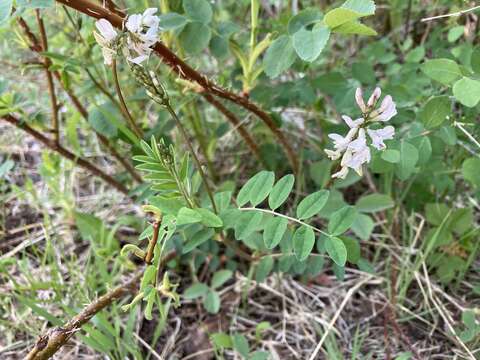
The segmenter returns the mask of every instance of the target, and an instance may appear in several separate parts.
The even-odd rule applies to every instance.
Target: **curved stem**
[[[120,101],[120,104],[122,111],[126,117],[130,125],[135,133],[140,139],[143,138],[143,134],[140,128],[138,127],[130,113],[126,105],[126,103],[123,96],[118,78],[116,61],[115,57],[112,61],[112,70],[115,87]]]
[[[247,208],[239,208],[239,210],[244,211],[258,211],[270,214],[276,216],[284,218],[288,220],[310,228],[315,231],[324,235],[329,236],[331,235],[317,228],[298,219],[282,214],[276,212],[271,210],[258,208],[250,207]]]
[[[210,186],[206,175],[202,168],[201,164],[193,148],[192,144],[186,131],[177,115],[169,103],[164,105],[174,120],[184,139],[192,156],[204,183],[208,195],[214,211],[216,214],[218,211],[214,199],[212,190]]]

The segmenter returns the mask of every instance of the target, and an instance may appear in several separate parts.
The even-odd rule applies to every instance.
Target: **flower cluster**
[[[102,48],[102,52],[104,57],[104,61],[106,65],[111,65],[114,57],[120,48],[125,34],[127,40],[126,45],[123,49],[128,60],[136,64],[140,64],[148,58],[152,50],[152,46],[157,42],[159,30],[159,17],[155,15],[158,10],[157,8],[148,8],[141,14],[135,14],[128,17],[125,23],[126,32],[118,33],[107,19],[101,19],[96,22],[96,27],[99,32],[94,32],[95,39]]]
[[[327,135],[334,141],[334,150],[326,149],[325,151],[328,157],[332,160],[338,160],[341,156],[341,170],[332,175],[333,178],[346,178],[350,168],[354,170],[361,176],[363,174],[362,165],[370,162],[371,158],[370,148],[367,142],[367,133],[371,140],[370,145],[379,150],[387,149],[384,140],[393,139],[395,131],[394,126],[388,126],[378,129],[372,129],[368,127],[375,122],[387,122],[397,114],[396,106],[391,96],[387,95],[383,100],[379,108],[375,109],[381,95],[381,89],[377,87],[372,94],[365,105],[362,88],[357,88],[355,96],[356,102],[362,113],[362,117],[354,120],[345,115],[342,118],[348,126],[349,130],[345,137],[334,133]]]

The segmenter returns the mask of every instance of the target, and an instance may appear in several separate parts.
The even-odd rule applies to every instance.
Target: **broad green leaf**
[[[210,22],[212,19],[213,12],[210,3],[206,0],[183,0],[183,7],[186,14],[194,21],[198,21],[206,24]]]
[[[342,234],[350,228],[355,220],[358,213],[355,207],[351,206],[346,206],[334,212],[331,217],[328,224],[328,232],[332,235],[338,235]]]
[[[370,237],[375,225],[373,221],[370,217],[370,216],[363,214],[358,214],[351,228],[354,234],[358,237],[363,240],[368,240]]]
[[[347,261],[353,264],[356,264],[360,258],[360,246],[358,241],[350,237],[342,237],[341,239],[343,242],[345,246],[347,253]]]
[[[400,160],[400,153],[398,150],[390,149],[386,149],[386,150],[382,152],[381,157],[384,160],[390,163],[398,163]]]
[[[247,340],[245,336],[241,334],[237,333],[235,333],[232,337],[233,345],[234,349],[245,359],[247,359],[250,351],[249,345]]]
[[[413,173],[415,171],[415,167],[418,161],[419,157],[418,151],[416,147],[411,144],[407,142],[402,140],[398,146],[398,150],[400,151],[400,160],[395,166],[396,174],[400,180],[405,180],[409,178]]]
[[[373,193],[375,194],[370,194],[362,197],[357,201],[356,205],[355,205],[358,211],[367,213],[371,213],[380,211],[394,207],[394,202],[389,195],[383,194]]]
[[[375,2],[372,0],[347,0],[342,6],[342,8],[346,8],[355,11],[359,13],[363,16],[372,15],[374,14],[376,9]]]
[[[450,42],[454,42],[458,40],[464,33],[465,29],[465,26],[461,25],[460,26],[456,26],[448,30],[447,40]]]
[[[262,221],[263,215],[260,211],[244,211],[237,220],[235,227],[235,238],[241,240],[246,238],[250,235],[257,230]]]
[[[312,30],[307,30],[305,27],[296,32],[293,36],[293,46],[297,54],[301,59],[305,61],[312,62],[317,59],[320,54],[324,48],[329,38],[330,34],[330,29],[322,25],[320,26],[316,25],[318,26],[314,26]]]
[[[274,183],[275,177],[273,172],[265,171],[261,171],[248,180],[238,193],[237,199],[237,203],[240,207],[249,202],[254,206],[255,206],[262,202],[268,196],[272,189]]]
[[[408,63],[419,63],[425,56],[425,50],[424,46],[419,46],[408,52],[408,53],[405,57],[405,61]]]
[[[255,281],[259,282],[263,282],[268,275],[269,275],[273,268],[274,264],[274,260],[272,256],[264,256],[257,265],[255,272]]]
[[[233,343],[231,338],[232,337],[224,333],[215,333],[210,335],[210,338],[213,343],[215,347],[222,348],[231,348],[233,347]]]
[[[465,160],[462,165],[462,173],[464,178],[473,185],[477,187],[480,187],[480,158],[476,157],[472,157]]]
[[[117,136],[118,132],[117,127],[109,121],[107,117],[103,114],[106,109],[100,109],[98,106],[89,112],[88,117],[88,121],[95,131],[108,138],[112,138]]]
[[[266,223],[263,235],[264,243],[267,249],[272,249],[279,244],[287,228],[288,224],[288,220],[284,218],[280,217],[270,217]]]
[[[434,59],[425,61],[421,68],[422,72],[432,79],[441,83],[445,85],[449,85],[459,78],[460,78],[462,74],[459,65],[455,61],[448,59],[440,58],[442,59]]]
[[[309,227],[303,225],[298,227],[294,234],[292,239],[294,252],[295,255],[298,260],[301,261],[305,260],[311,252],[315,243],[315,235],[313,230]]]
[[[337,8],[330,11],[326,14],[324,18],[324,22],[329,28],[333,30],[337,27],[341,25],[358,19],[364,15],[356,11],[350,9],[344,8]]]
[[[197,232],[193,235],[191,237],[185,244],[183,248],[183,254],[184,254],[188,253],[194,249],[207,241],[212,238],[215,233],[213,229],[209,228],[204,228]]]
[[[201,22],[196,21],[187,23],[179,35],[179,39],[183,47],[188,53],[193,54],[197,54],[206,48],[207,48],[211,37],[211,30],[209,26]]]
[[[420,136],[422,137],[417,137],[411,140],[411,143],[417,148],[419,155],[418,165],[423,165],[427,163],[430,159],[432,152],[432,147],[431,142],[428,136]]]
[[[264,65],[266,75],[271,78],[275,78],[290,67],[294,62],[296,58],[295,49],[294,51],[292,40],[288,35],[282,35],[274,40],[267,50],[263,62],[263,67]]]
[[[220,308],[220,304],[221,300],[220,299],[220,295],[216,291],[209,289],[211,290],[208,290],[207,294],[204,298],[203,304],[206,311],[212,314],[217,314]]]
[[[201,216],[201,221],[205,226],[210,227],[221,227],[223,226],[223,222],[220,217],[215,214],[209,210],[204,208],[197,208],[196,207],[195,212]]]
[[[320,212],[327,202],[329,197],[329,190],[321,190],[316,192],[309,195],[300,202],[297,208],[296,214],[298,219],[302,220],[307,219],[314,216]]]
[[[326,238],[325,243],[325,247],[326,251],[330,257],[337,265],[342,267],[346,264],[347,256],[347,250],[343,241],[340,238],[331,236]]]
[[[220,270],[214,273],[214,274],[211,281],[211,286],[214,290],[215,289],[221,286],[232,277],[233,273],[231,270],[223,269],[225,270]]]
[[[329,182],[332,165],[332,161],[328,159],[326,160],[318,161],[313,163],[310,167],[310,175],[312,179],[318,187],[322,188]]]
[[[431,204],[426,204],[425,208],[425,212],[426,218],[427,220],[430,224],[439,226],[448,215],[450,210],[449,206],[445,204],[441,203],[429,203]]]
[[[323,14],[319,9],[315,8],[308,8],[299,12],[289,20],[287,28],[289,35],[294,35],[298,31],[303,28],[307,26],[315,23],[319,21],[323,18]]]
[[[471,78],[464,77],[459,80],[454,84],[453,89],[453,94],[456,99],[462,104],[468,107],[475,107],[480,100],[480,81],[471,79]]]
[[[0,165],[0,178],[4,177],[14,166],[16,164],[11,160],[6,160],[5,162]]]
[[[205,296],[209,290],[209,288],[206,284],[202,283],[195,283],[186,289],[183,293],[183,297],[186,299],[194,299]]]
[[[448,96],[438,96],[430,99],[424,106],[419,113],[419,118],[428,130],[439,126],[443,123],[447,116],[451,115],[451,102]]]
[[[476,74],[480,74],[480,47],[477,47],[472,53],[470,62],[471,64],[472,69]]]
[[[13,4],[13,0],[2,0],[0,4],[0,25],[1,25],[7,21],[10,17],[11,11],[12,13]]]
[[[368,36],[376,36],[377,32],[373,29],[355,20],[344,23],[337,27],[332,30],[333,32],[343,34],[354,34]]]
[[[270,209],[274,210],[281,206],[285,202],[289,195],[293,187],[295,180],[294,175],[288,174],[281,178],[274,186],[270,193],[268,201]]]
[[[177,225],[181,225],[195,223],[202,221],[202,216],[196,211],[192,209],[184,207],[182,207],[179,211],[177,217]]]
[[[185,25],[188,21],[185,17],[179,14],[174,12],[170,12],[170,13],[163,14],[159,16],[159,26],[163,31],[168,30],[172,30],[180,28]]]

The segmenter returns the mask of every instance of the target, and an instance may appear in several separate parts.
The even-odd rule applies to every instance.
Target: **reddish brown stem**
[[[51,61],[46,55],[44,58],[45,71],[47,79],[48,89],[50,97],[52,116],[52,125],[54,136],[55,143],[60,146],[59,120],[58,115],[59,109],[56,97],[54,83],[52,74],[49,68],[51,65]],[[45,27],[38,8],[35,12],[40,34],[41,42],[41,48],[44,52],[48,52],[48,42]]]
[[[142,178],[135,170],[133,166],[129,163],[125,157],[119,154],[117,150],[113,147],[108,139],[100,133],[95,132],[101,142],[109,151],[124,167],[137,182],[143,182]],[[77,110],[86,121],[88,121],[88,113],[84,106],[82,105],[77,97],[70,88],[65,86],[58,71],[51,72],[47,70],[49,74],[53,74],[60,85],[64,90]],[[27,36],[29,40],[29,46],[32,51],[39,53],[42,51],[42,46],[36,36],[31,31],[28,25],[23,18],[19,17],[18,21]],[[44,66],[49,57],[43,56],[44,60]]]
[[[205,92],[200,93],[205,99],[208,102],[220,111],[227,119],[238,132],[259,162],[264,163],[257,145],[254,140],[250,135],[243,125],[236,116],[236,115],[223,105],[223,104],[210,94]]]
[[[152,239],[149,243],[148,247],[147,252],[144,259],[147,264],[151,264],[154,254],[154,250],[156,245],[158,241],[159,232],[161,223],[161,218],[160,220],[156,220],[153,225],[153,234]]]
[[[196,71],[173,53],[170,49],[160,42],[157,42],[153,48],[155,52],[163,61],[167,65],[171,67],[173,71],[181,77],[198,84],[207,92],[235,103],[258,116],[267,126],[277,138],[284,149],[294,171],[298,171],[298,162],[293,149],[281,130],[277,127],[270,115],[255,104],[245,97],[234,93],[222,88],[211,81],[204,75]],[[124,19],[123,17],[97,4],[92,3],[87,0],[55,0],[58,2],[75,9],[87,15],[98,19],[104,18],[111,22],[114,27],[122,28]]]
[[[41,133],[15,117],[12,115],[8,114],[2,116],[1,119],[23,130],[49,148],[57,152],[61,155],[89,171],[94,175],[99,177],[114,188],[126,195],[128,195],[128,189],[112,177],[86,160],[77,156],[68,150],[52,141]]]
[[[62,346],[66,344],[73,335],[96,314],[116,301],[135,291],[139,282],[143,275],[143,271],[139,271],[133,278],[102,296],[87,306],[82,311],[61,327],[57,327],[50,330],[45,334],[39,337],[33,348],[25,358],[29,360],[42,360],[47,359],[54,355]],[[175,251],[172,251],[163,258],[160,263],[162,267],[176,256]]]

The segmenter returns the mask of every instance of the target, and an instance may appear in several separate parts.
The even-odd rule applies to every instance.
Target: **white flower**
[[[368,134],[370,137],[372,141],[372,146],[379,150],[383,150],[387,147],[384,143],[384,139],[385,140],[393,139],[394,133],[395,135],[395,130],[393,126],[385,126],[387,127],[381,129],[375,130],[367,129]]]
[[[128,46],[129,50],[133,51],[137,56],[132,57],[128,55],[128,60],[137,64],[141,63],[147,59],[152,51],[151,47],[157,42],[159,29],[159,17],[154,14],[159,10],[156,8],[147,8],[143,14],[136,14],[129,16],[125,24],[125,26],[130,33],[128,41]]]
[[[365,146],[359,151],[352,154],[351,158],[348,159],[345,163],[346,166],[356,171],[359,176],[363,176],[363,172],[362,167],[364,163],[369,163],[371,159],[371,155],[370,150],[368,146]]]
[[[102,52],[104,59],[104,63],[107,65],[111,65],[116,52],[113,48],[118,34],[111,23],[105,19],[101,19],[95,22],[96,27],[99,32],[94,31],[94,36],[97,42],[102,48]]]
[[[343,115],[342,118],[349,127],[350,128],[357,128],[361,126],[364,122],[365,121],[363,118],[355,119],[357,120],[352,120],[349,116],[345,115]]]
[[[329,134],[328,137],[332,139],[334,142],[334,148],[339,151],[342,151],[346,149],[352,140],[355,136],[358,130],[358,128],[351,128],[345,137],[335,133]]]
[[[384,122],[388,121],[397,114],[396,106],[391,96],[387,95],[383,100],[379,109],[376,111],[377,115],[374,119],[375,120]]]
[[[358,105],[362,112],[362,113],[366,113],[368,109],[367,108],[364,101],[363,96],[363,91],[360,87],[356,89],[355,97],[357,105]]]
[[[348,167],[342,167],[338,172],[333,174],[332,177],[332,178],[336,178],[345,179],[349,172]]]

